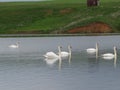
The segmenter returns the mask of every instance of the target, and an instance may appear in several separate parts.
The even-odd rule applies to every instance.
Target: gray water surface
[[[0,90],[120,90],[120,85],[119,87],[120,79],[120,37],[119,35],[117,36],[90,36],[60,37],[40,37],[18,38],[0,38]],[[67,50],[67,46],[70,45],[72,46],[72,54],[71,59],[67,58],[62,58],[61,64],[59,60],[46,60],[43,56],[46,52],[51,51],[56,52],[57,54],[58,50],[57,47],[62,45],[62,50],[68,51]],[[100,55],[106,52],[110,52],[113,53],[113,46],[116,46],[118,55],[116,64],[114,61],[114,59],[110,60],[105,60],[100,57]],[[86,49],[91,47],[95,47],[96,42],[100,43],[99,44],[99,56],[96,60],[96,58],[94,54],[87,54]],[[18,49],[12,49],[8,47],[11,44],[13,44],[17,42],[18,40],[20,43],[20,48]]]

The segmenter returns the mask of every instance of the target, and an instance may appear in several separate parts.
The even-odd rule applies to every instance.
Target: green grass
[[[62,3],[86,3],[87,0],[54,0],[52,1],[59,3],[57,2]],[[100,0],[100,2],[108,2],[106,3],[111,2],[120,2],[120,0]]]
[[[113,28],[114,32],[120,32],[120,0],[99,0],[101,1],[100,6],[96,7],[92,7],[88,8],[86,5],[86,0],[53,0],[55,1],[45,2],[14,2],[4,3],[0,3],[0,33],[2,34],[6,34],[25,33],[35,33],[33,32],[42,33],[49,33],[53,32],[57,30],[67,30],[73,28],[77,26],[82,26],[91,23],[91,22],[100,21],[104,22],[111,26]],[[75,24],[71,24],[72,22],[76,22]]]

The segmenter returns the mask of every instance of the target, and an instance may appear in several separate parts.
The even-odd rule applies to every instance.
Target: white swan
[[[110,59],[117,58],[117,50],[115,46],[114,46],[113,50],[114,48],[114,53],[108,53],[102,54],[102,58],[105,59]]]
[[[44,56],[44,57],[49,58],[53,59],[51,58],[57,58],[59,56],[53,52],[47,52]]]
[[[58,48],[59,54],[58,55],[53,52],[48,52],[44,55],[42,55],[46,58],[52,59],[55,58],[59,58],[60,60],[61,56],[61,53],[60,55],[61,51],[61,47],[59,45]]]
[[[87,53],[98,53],[98,43],[96,43],[96,48],[90,48],[86,49]]]
[[[19,42],[18,42],[15,44],[9,45],[9,48],[19,48]]]
[[[68,46],[68,52],[64,51],[61,51],[61,57],[64,57],[71,56],[71,48],[72,48],[69,44]]]

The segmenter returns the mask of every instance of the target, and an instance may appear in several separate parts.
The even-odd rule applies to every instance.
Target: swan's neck
[[[96,42],[96,59],[98,56],[98,44]]]
[[[98,51],[98,44],[96,42],[96,51]]]
[[[117,51],[115,46],[114,48],[114,53],[115,59],[117,56]]]
[[[68,46],[68,50],[70,55],[71,55],[71,48],[72,47]]]
[[[59,54],[58,54],[60,61],[61,59],[61,47],[59,45],[58,50]]]
[[[19,47],[19,45],[20,44],[16,43],[16,46]]]

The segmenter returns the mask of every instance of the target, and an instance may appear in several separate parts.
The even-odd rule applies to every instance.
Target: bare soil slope
[[[67,33],[72,33],[70,34],[77,33],[111,33],[112,32],[112,28],[108,25],[102,22],[96,22],[89,24],[85,26],[77,27],[70,30],[69,29]]]

